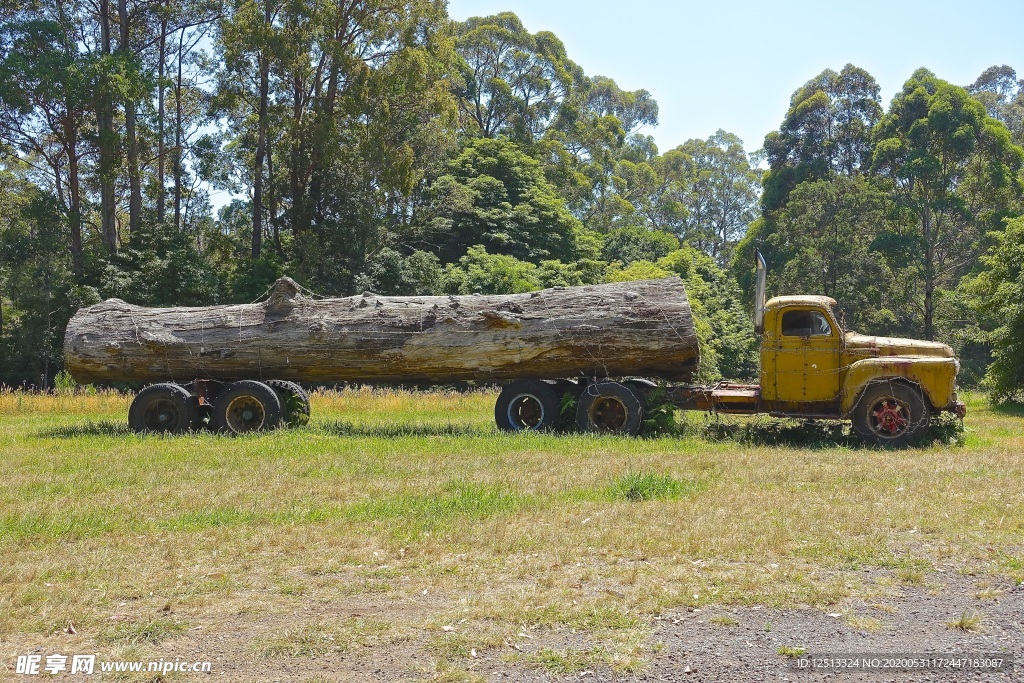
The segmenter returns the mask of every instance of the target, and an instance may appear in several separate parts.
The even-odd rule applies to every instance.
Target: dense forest
[[[624,91],[610,78],[585,73],[552,32],[531,33],[513,13],[453,22],[443,0],[33,0],[0,4],[0,383],[46,387],[60,370],[64,326],[77,308],[112,296],[143,305],[203,305],[257,300],[284,273],[319,295],[520,292],[546,287],[679,275],[688,283],[705,351],[702,380],[756,375],[758,350],[749,318],[754,248],[768,258],[770,294],[821,293],[838,299],[849,328],[864,332],[938,339],[954,345],[963,362],[962,385],[985,386],[996,400],[1024,399],[1024,83],[1009,66],[994,66],[964,87],[923,69],[914,72],[886,108],[873,76],[852,64],[817,74],[795,93],[781,125],[752,151],[726,130],[661,152],[645,132],[658,123],[658,105],[646,90]],[[213,213],[210,191],[241,197]]]

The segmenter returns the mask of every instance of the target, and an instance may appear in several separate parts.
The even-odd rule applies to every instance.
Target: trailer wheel
[[[311,409],[309,395],[300,385],[294,382],[282,380],[268,380],[263,382],[277,393],[284,413],[284,423],[290,427],[306,426],[310,419]]]
[[[642,429],[644,416],[643,404],[641,400],[628,386],[612,381],[600,381],[588,386],[580,397],[577,409],[577,425],[582,431],[605,433],[638,435]]]
[[[537,380],[518,380],[503,388],[495,404],[495,420],[499,430],[512,432],[525,431],[541,431],[557,427],[559,421],[560,403],[559,396],[551,384]]]
[[[155,433],[180,434],[200,429],[201,417],[197,399],[181,386],[170,383],[163,383],[149,386],[142,390],[134,399],[129,409],[128,420],[130,428],[137,433]]]
[[[215,401],[211,425],[214,430],[238,434],[255,431],[267,431],[279,427],[282,420],[283,411],[280,399],[273,389],[263,382],[244,380],[233,383],[220,393]]]
[[[862,395],[854,411],[853,420],[854,431],[863,442],[872,445],[894,447],[903,447],[909,444],[927,427],[928,419],[925,401],[919,389],[900,382],[881,382],[869,386]]]

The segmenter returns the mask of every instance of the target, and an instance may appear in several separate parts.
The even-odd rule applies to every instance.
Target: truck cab
[[[955,380],[959,365],[951,348],[941,343],[917,340],[868,336],[844,330],[836,313],[836,300],[823,296],[786,296],[774,298],[764,303],[760,311],[762,340],[759,409],[775,416],[810,418],[851,419],[858,436],[877,444],[905,444],[926,426],[930,415],[944,411],[954,412],[962,417],[966,410],[957,398]]]
[[[827,297],[813,296],[789,296],[772,299],[765,305],[761,350],[761,371],[760,380],[762,405],[767,412],[810,417],[840,417],[841,358],[844,345],[842,331],[832,312],[835,301]]]

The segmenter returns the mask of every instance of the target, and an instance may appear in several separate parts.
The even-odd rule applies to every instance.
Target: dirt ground
[[[877,633],[854,629],[844,615],[815,609],[778,610],[721,610],[739,622],[736,627],[712,626],[705,615],[689,613],[660,621],[653,636],[665,642],[665,651],[638,680],[662,681],[683,679],[699,681],[957,681],[1024,681],[1024,586],[1004,584],[986,589],[997,597],[979,601],[977,582],[970,577],[955,575],[942,577],[943,588],[902,588],[899,597],[870,605],[863,601],[853,602],[851,612],[863,619],[883,622]],[[1002,672],[965,672],[947,668],[894,673],[845,670],[800,671],[778,653],[780,648],[806,648],[805,658],[835,657],[842,658],[868,654],[892,658],[940,654],[998,654],[1015,658],[1016,668]],[[983,615],[977,631],[962,631],[946,625],[960,619],[963,613]],[[603,676],[598,680],[614,680],[614,676]]]
[[[888,682],[1024,681],[1024,586],[955,572],[932,574],[919,586],[894,585],[884,596],[844,604],[834,612],[809,607],[790,609],[708,607],[663,614],[651,621],[642,671],[620,672],[606,665],[564,667],[565,661],[545,665],[541,652],[587,652],[595,643],[579,632],[539,629],[504,639],[504,644],[460,653],[452,647],[447,658],[439,656],[438,643],[449,637],[471,642],[474,634],[455,624],[450,633],[435,634],[431,640],[414,638],[312,656],[280,657],[254,661],[250,655],[252,639],[281,627],[289,621],[304,622],[314,618],[354,618],[380,616],[404,621],[426,619],[450,597],[429,596],[417,604],[361,602],[339,606],[333,615],[315,604],[304,605],[296,614],[217,625],[216,635],[207,637],[197,630],[166,644],[175,657],[212,660],[213,674],[202,679],[241,681],[498,681],[507,682],[564,681],[608,682],[613,681],[855,681]],[[780,649],[792,655],[804,650],[803,658],[872,656],[880,659],[930,655],[998,655],[1008,661],[1003,671],[970,671],[952,668],[933,668],[914,671],[800,670],[797,657],[780,655]],[[959,620],[972,630],[952,627]]]

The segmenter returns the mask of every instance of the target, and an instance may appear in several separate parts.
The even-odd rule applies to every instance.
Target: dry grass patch
[[[510,636],[504,634],[498,631],[474,627],[470,633],[448,632],[443,631],[428,638],[425,647],[443,661],[450,661],[474,658],[488,651],[502,647]]]
[[[258,639],[253,645],[254,654],[261,659],[280,657],[298,658],[303,657],[314,657],[333,652],[346,653],[357,647],[367,647],[387,642],[387,637],[392,633],[392,624],[386,621],[367,617],[355,617],[337,622],[327,622],[319,621],[296,628],[283,630],[272,636]]]
[[[947,629],[965,632],[976,632],[981,630],[984,622],[984,617],[982,613],[973,610],[962,612],[958,618],[945,623]]]
[[[598,632],[590,635],[597,643],[589,647],[543,648],[535,652],[525,652],[505,655],[504,661],[528,664],[557,675],[570,675],[593,670],[598,667],[605,666],[617,672],[627,674],[637,674],[646,669],[646,659],[654,650],[647,645],[649,634],[648,629],[633,629],[620,632]]]
[[[883,630],[885,626],[883,622],[878,618],[855,615],[849,615],[846,620],[847,626],[854,630],[869,633],[877,633]]]
[[[183,633],[187,628],[187,624],[171,618],[155,618],[143,621],[117,623],[102,633],[99,639],[103,642],[118,645],[130,645],[157,644],[176,635]]]
[[[577,674],[586,670],[590,670],[603,663],[605,659],[603,651],[597,648],[587,649],[575,649],[571,648],[560,650],[545,648],[534,654],[511,656],[508,661],[531,663],[539,666],[551,673],[560,675]]]
[[[739,625],[739,621],[732,617],[727,615],[715,615],[709,619],[709,623],[720,626],[727,627],[734,627]]]
[[[922,569],[914,567],[905,567],[897,570],[897,576],[902,583],[909,585],[923,585],[926,580],[926,574]]]
[[[999,597],[1006,591],[1002,589],[991,587],[984,587],[975,592],[975,598],[982,601],[998,601]]]

